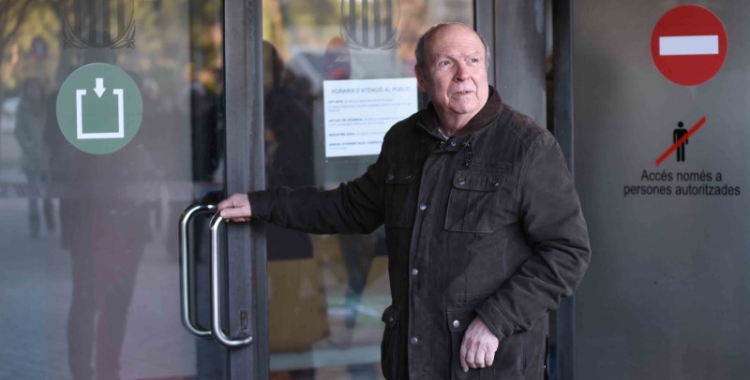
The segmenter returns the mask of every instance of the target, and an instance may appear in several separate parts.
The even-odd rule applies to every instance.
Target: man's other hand
[[[247,194],[241,193],[237,193],[222,201],[217,206],[221,216],[225,219],[235,222],[246,222],[250,220],[251,214],[251,208]]]
[[[465,332],[460,350],[460,363],[464,372],[468,372],[470,368],[474,369],[479,368],[484,368],[492,365],[494,360],[495,354],[498,348],[499,342],[498,338],[492,333],[481,317],[477,316],[470,324]]]

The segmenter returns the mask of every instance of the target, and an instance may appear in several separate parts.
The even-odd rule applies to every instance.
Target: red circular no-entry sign
[[[651,39],[651,51],[654,62],[661,73],[668,79],[678,84],[687,86],[701,84],[712,78],[721,68],[725,60],[727,52],[727,37],[725,29],[722,23],[715,14],[703,7],[692,5],[686,5],[674,8],[663,15],[654,28]]]

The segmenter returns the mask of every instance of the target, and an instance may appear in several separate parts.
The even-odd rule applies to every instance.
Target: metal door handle
[[[190,270],[195,259],[190,254],[188,240],[188,228],[191,218],[196,215],[215,212],[217,206],[211,205],[197,205],[189,207],[185,210],[180,218],[179,234],[180,246],[179,244],[180,256],[180,275],[181,307],[182,322],[185,328],[194,335],[201,337],[207,337],[211,336],[211,331],[202,329],[194,324],[192,320],[193,313],[191,309],[190,278]]]
[[[219,245],[218,231],[221,224],[224,220],[219,213],[216,213],[210,222],[211,238],[211,298],[212,302],[211,323],[211,332],[214,338],[226,347],[238,347],[250,344],[253,340],[252,336],[239,339],[231,339],[224,333],[221,327],[221,296],[220,287],[221,283],[220,278]]]

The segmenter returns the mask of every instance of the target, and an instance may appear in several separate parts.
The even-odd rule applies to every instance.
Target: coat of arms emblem
[[[391,49],[398,43],[398,28],[400,13],[399,0],[341,0],[342,34],[349,47],[357,49]]]
[[[64,43],[64,48],[70,48],[74,47],[81,48],[91,47],[96,48],[110,48],[135,47],[135,39],[134,0],[65,0],[65,17],[63,17]]]

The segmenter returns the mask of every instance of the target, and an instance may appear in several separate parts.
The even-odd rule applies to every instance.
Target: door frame
[[[566,159],[570,172],[574,176],[574,134],[572,92],[572,12],[574,0],[547,0],[517,1],[499,0],[481,1],[475,0],[475,30],[486,39],[492,48],[492,62],[489,69],[489,81],[499,92],[505,102],[531,117],[541,125],[547,127],[555,136]],[[562,300],[555,314],[556,333],[555,370],[559,380],[573,380],[575,376],[574,346],[575,332],[575,295]],[[552,91],[548,95],[546,84],[546,28],[552,26]],[[547,107],[541,100],[551,101],[551,107]],[[545,18],[551,13],[551,22]],[[554,115],[547,115],[548,110]],[[543,26],[540,31],[538,24]]]
[[[474,14],[474,29],[490,44],[492,57],[488,70],[488,79],[508,103],[532,117],[542,126],[547,126],[546,104],[539,99],[546,99],[545,8],[552,3],[554,34],[563,36],[562,40],[555,39],[555,77],[561,76],[561,84],[555,83],[555,131],[568,158],[572,145],[572,124],[566,109],[570,96],[569,50],[569,20],[572,0],[490,1],[473,0]],[[226,137],[226,189],[229,194],[265,189],[263,118],[263,29],[262,0],[224,0],[224,30]],[[241,224],[228,224],[227,229],[228,270],[227,277],[226,314],[229,318],[224,325],[229,327],[229,336],[252,335],[254,341],[246,347],[229,349],[227,371],[229,379],[268,379],[270,374],[270,361],[267,282],[267,258],[264,225],[251,221],[251,227]],[[572,336],[574,321],[574,298],[564,300],[558,315],[558,356],[564,361],[559,364],[564,379],[572,379]],[[540,16],[542,28],[539,32]]]
[[[263,115],[263,101],[262,16],[261,1],[225,0],[224,5],[225,112],[226,128],[225,173],[227,194],[244,193],[265,188],[264,162]],[[225,314],[228,318],[223,325],[229,328],[228,336],[251,335],[253,342],[244,347],[228,349],[227,372],[228,379],[269,379],[268,309],[265,235],[262,223],[252,222],[249,229],[247,225],[227,223],[227,260]]]

